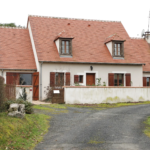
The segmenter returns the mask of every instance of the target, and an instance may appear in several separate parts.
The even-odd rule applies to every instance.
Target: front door
[[[86,76],[86,84],[87,86],[91,85],[95,85],[95,73],[87,73]]]

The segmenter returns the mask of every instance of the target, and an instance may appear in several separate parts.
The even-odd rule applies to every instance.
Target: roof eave
[[[146,65],[143,63],[114,63],[100,62],[75,62],[61,61],[40,61],[38,62],[49,63],[64,63],[77,64],[95,64],[108,65]]]

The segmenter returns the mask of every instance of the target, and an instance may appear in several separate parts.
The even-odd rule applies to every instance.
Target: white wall
[[[150,35],[147,35],[146,41],[150,44]]]
[[[31,43],[33,51],[36,64],[37,70],[38,73],[40,70],[39,63],[37,55],[37,53],[34,41],[32,31],[30,24],[30,22],[28,22],[29,36],[30,34]]]
[[[16,98],[18,99],[20,97],[20,93],[22,96],[22,91],[24,87],[26,89],[27,99],[28,102],[32,102],[33,88],[32,86],[17,86],[16,89]]]
[[[55,42],[58,52],[59,54],[59,40],[58,38]]]
[[[112,57],[112,42],[108,42],[106,45]]]
[[[108,74],[111,73],[131,73],[131,76],[132,86],[138,87],[142,87],[143,85],[143,75],[142,66],[132,66],[110,65],[92,65],[93,67],[93,71],[90,70],[90,68],[91,64],[66,64],[48,63],[43,63],[42,68],[42,99],[45,99],[46,97],[46,90],[50,83],[50,72],[70,72],[71,74],[71,85],[74,85],[74,75],[83,75],[83,84],[79,84],[82,85],[86,85],[86,73],[94,73],[96,74],[96,78],[101,78],[101,84],[103,84],[103,82],[106,82],[106,86],[108,86]]]
[[[150,73],[143,73],[143,77],[150,77]]]
[[[131,102],[146,101],[150,101],[150,88],[138,88],[134,87],[130,88],[123,87],[115,88],[106,87],[98,88],[94,87],[89,88],[85,87],[86,88],[74,87],[65,88],[64,99],[66,104],[91,104],[108,103],[127,102]]]

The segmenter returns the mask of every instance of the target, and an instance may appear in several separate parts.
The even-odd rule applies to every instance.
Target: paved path
[[[42,104],[47,105],[45,104],[50,104],[52,103],[41,101],[37,100],[37,101],[32,100],[32,104],[37,105],[41,105]]]
[[[85,108],[69,108],[69,112],[65,114],[55,115],[52,120],[51,118],[49,132],[45,136],[43,142],[38,144],[35,150],[150,150],[150,138],[149,138],[143,134],[144,125],[143,122],[150,114],[150,105],[138,105],[134,106],[130,106],[126,107],[114,108],[103,110],[93,110]]]

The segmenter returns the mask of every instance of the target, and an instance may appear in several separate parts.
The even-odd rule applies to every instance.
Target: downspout
[[[40,69],[40,100],[42,100],[42,66],[43,62],[41,62]]]
[[[3,78],[3,68],[2,70],[2,73],[1,74]]]

